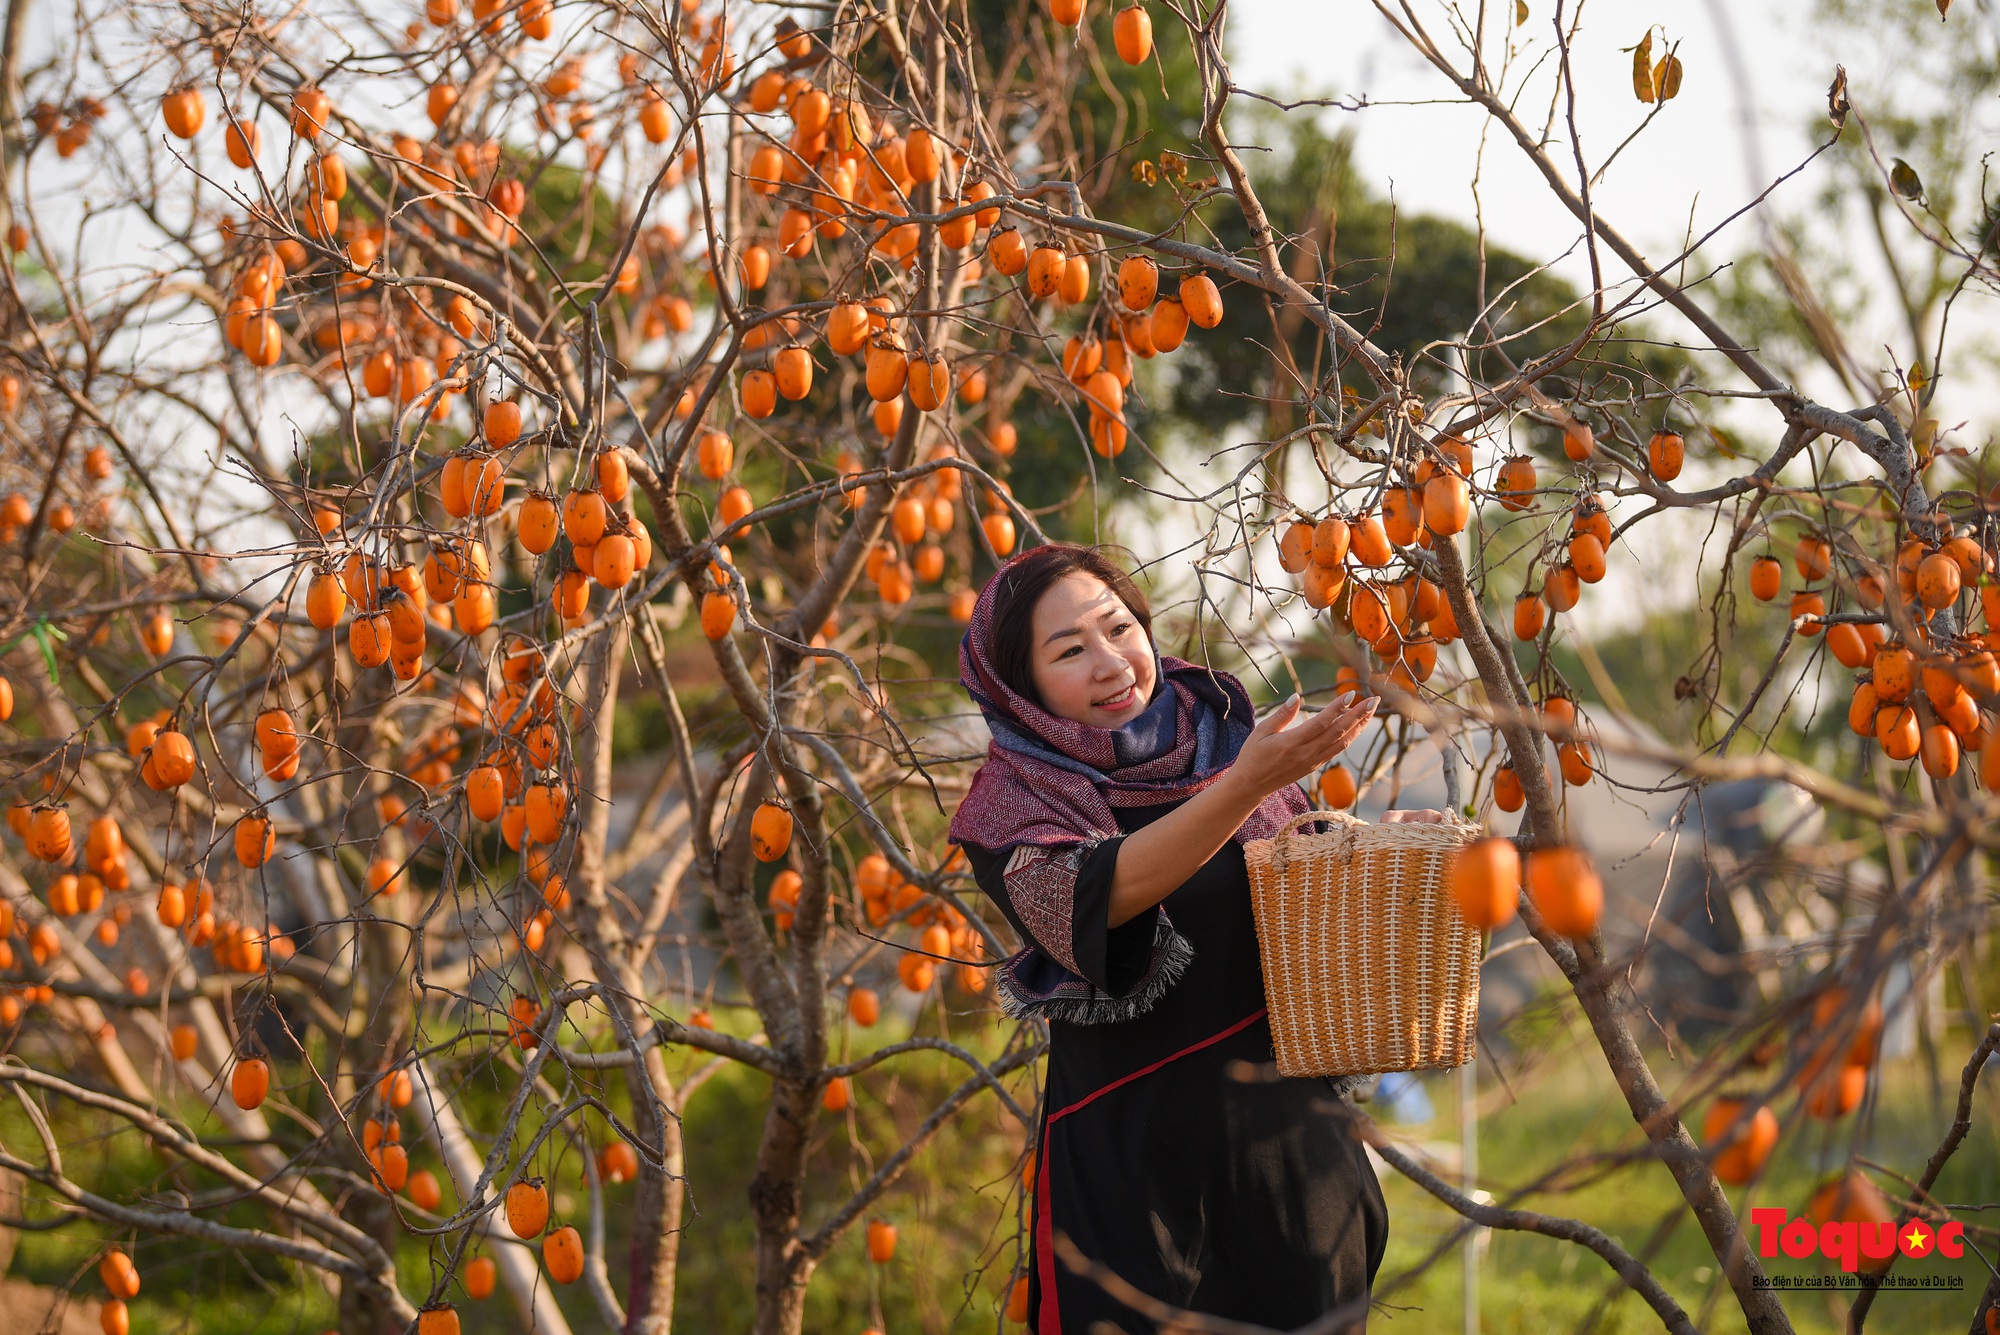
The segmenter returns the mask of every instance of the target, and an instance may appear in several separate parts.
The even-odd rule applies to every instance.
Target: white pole
[[[1478,1124],[1476,1058],[1460,1067],[1459,1109],[1462,1157],[1462,1190],[1467,1197],[1478,1200]],[[1476,1228],[1467,1233],[1462,1243],[1463,1322],[1464,1335],[1480,1335],[1479,1261],[1484,1230]]]
[[[1476,1057],[1460,1066],[1459,1103],[1462,1191],[1471,1200],[1482,1202],[1487,1198],[1478,1190],[1478,1124]],[[1463,1335],[1480,1335],[1479,1263],[1486,1235],[1485,1229],[1472,1228],[1462,1241]],[[1448,802],[1454,817],[1464,817],[1463,802],[1459,787],[1455,753],[1449,733],[1438,738]],[[1455,343],[1446,346],[1444,358],[1452,379],[1460,389],[1470,393],[1471,385],[1465,364],[1465,344]],[[1511,646],[1502,652],[1512,653]],[[1482,935],[1482,948],[1487,939]]]

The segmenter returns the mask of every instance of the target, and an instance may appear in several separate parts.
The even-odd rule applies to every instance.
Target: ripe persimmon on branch
[[[1659,263],[1599,211],[1573,93],[1577,29],[1378,3],[1379,19],[1512,148],[1575,221],[1588,287],[1497,250],[1463,272],[1401,249],[1394,214],[1339,177],[1346,146],[1235,84],[1224,5],[1016,3],[738,7],[436,0],[390,13],[332,0],[297,10],[88,6],[31,59],[15,2],[0,77],[12,265],[0,268],[0,725],[14,839],[0,856],[1,1074],[26,1120],[0,1122],[0,1163],[30,1181],[23,1216],[116,1244],[106,1323],[125,1320],[142,1265],[188,1240],[282,1258],[337,1305],[341,1330],[454,1330],[458,1307],[505,1288],[525,1324],[667,1331],[675,1318],[699,1091],[740,1068],[761,1109],[745,1174],[755,1331],[801,1331],[814,1276],[845,1245],[891,1260],[897,1185],[958,1129],[1032,1165],[1044,1029],[991,1006],[986,970],[1018,945],[942,833],[980,755],[948,667],[981,582],[1024,543],[1134,535],[1184,650],[1324,697],[1379,690],[1394,717],[1316,785],[1334,808],[1377,797],[1441,747],[1451,804],[1511,828],[1461,869],[1466,916],[1498,932],[1519,914],[1634,1119],[1626,1172],[1666,1174],[1752,1331],[1791,1328],[1725,1189],[1757,1180],[1785,1127],[1810,1116],[1840,1127],[1869,1090],[1890,975],[1919,988],[1986,926],[1979,885],[2000,748],[1988,748],[1994,538],[1975,451],[1946,443],[1934,404],[1951,353],[1934,300],[1923,357],[1822,403],[1684,276],[1722,229]],[[1866,922],[1741,965],[1778,978],[1666,1082],[1633,978],[1652,937],[1599,930],[1612,870],[1590,862],[1575,807],[1594,786],[1674,794],[1677,831],[1709,783],[1756,774],[1809,793],[1896,869]],[[1573,681],[1596,586],[1687,513],[1728,531],[1672,739],[1641,733]],[[1673,1329],[1687,1298],[1590,1220],[1480,1203],[1385,1139],[1384,1160],[1478,1226],[1526,1229],[1589,1247]],[[1023,1318],[1027,1176],[1005,1172],[961,1302],[983,1322]],[[1765,749],[1823,648],[1857,679],[1848,744],[1811,757]],[[118,1195],[69,1144],[90,1135],[140,1137],[173,1184]],[[1990,248],[1953,239],[1951,217],[1904,213],[1965,288],[1991,284]],[[1793,594],[1779,639],[1747,632],[1732,570],[1761,604]],[[1842,92],[1816,155],[1837,156],[1869,129]],[[1684,77],[1671,46],[1645,79],[1652,125]],[[1539,99],[1566,109],[1539,131],[1517,109]],[[814,1171],[845,1140],[846,1184]],[[1289,152],[1245,160],[1253,127]],[[1829,1197],[1860,1221],[1883,1196]]]

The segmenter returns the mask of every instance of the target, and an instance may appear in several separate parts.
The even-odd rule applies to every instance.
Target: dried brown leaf
[[[1660,61],[1653,71],[1653,80],[1658,100],[1664,102],[1676,96],[1680,90],[1683,76],[1683,67],[1677,56],[1670,53]]]
[[[1650,30],[1639,44],[1633,48],[1632,81],[1635,95],[1641,103],[1654,103],[1656,96],[1654,70],[1651,58],[1652,36]]]

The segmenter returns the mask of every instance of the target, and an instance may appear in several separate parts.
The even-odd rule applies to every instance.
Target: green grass
[[[1663,1165],[1642,1160],[1578,1190],[1509,1201],[1503,1195],[1563,1166],[1632,1150],[1639,1141],[1621,1096],[1595,1051],[1574,1055],[1516,1085],[1521,1100],[1509,1106],[1490,1069],[1481,1070],[1480,1181],[1504,1203],[1582,1219],[1600,1227],[1633,1252],[1645,1247],[1671,1212],[1679,1221],[1651,1259],[1652,1270],[1704,1331],[1720,1334],[1746,1329],[1732,1296],[1719,1282],[1715,1262]],[[1833,1125],[1791,1120],[1790,1098],[1774,1105],[1788,1130],[1756,1191],[1755,1205],[1781,1206],[1800,1214],[1813,1191],[1855,1152],[1914,1179],[1949,1126],[1959,1068],[1944,1071],[1946,1105],[1933,1107],[1930,1078],[1920,1058],[1886,1065],[1878,1083],[1873,1120],[1856,1145],[1856,1117]],[[1576,1331],[1614,1283],[1609,1267],[1585,1249],[1539,1235],[1491,1232],[1480,1268],[1481,1331]],[[1870,1330],[1894,1331],[1964,1329],[1989,1274],[1969,1249],[1960,1261],[1899,1259],[1896,1275],[1962,1278],[1963,1291],[1883,1291],[1870,1317]],[[1987,1081],[1976,1096],[1972,1129],[1941,1177],[1935,1195],[1957,1204],[2000,1200],[2000,1096]],[[1384,1177],[1393,1231],[1382,1274],[1385,1281],[1416,1266],[1456,1227],[1457,1215],[1393,1171]],[[1383,1331],[1436,1332],[1462,1330],[1462,1255],[1456,1248],[1388,1301],[1404,1310],[1377,1323]],[[1800,1332],[1839,1332],[1853,1292],[1785,1292],[1783,1304]],[[1458,1141],[1458,1076],[1454,1074],[1427,1082],[1437,1115],[1428,1125],[1392,1128],[1423,1141]],[[1603,1332],[1660,1330],[1645,1302],[1628,1293],[1618,1298],[1596,1328]],[[1772,1275],[1806,1276],[1836,1272],[1832,1264],[1781,1257],[1763,1262]],[[1671,1096],[1676,1071],[1657,1050],[1649,1058]],[[1877,1173],[1877,1181],[1894,1194],[1894,1180]],[[1729,1193],[1741,1212],[1744,1189]],[[1959,1052],[1971,1045],[1952,1035]]]
[[[858,1226],[833,1248],[810,1288],[806,1329],[853,1335],[872,1325],[894,1334],[990,1331],[1014,1258],[1019,1135],[990,1098],[978,1098],[872,1211],[899,1225],[899,1250],[886,1267],[868,1263]],[[732,1067],[697,1092],[687,1115],[690,1194],[676,1325],[683,1332],[747,1331],[754,1294],[746,1190],[763,1117],[764,1078]],[[1499,1198],[1568,1164],[1577,1170],[1639,1147],[1628,1113],[1594,1050],[1566,1050],[1559,1004],[1540,1038],[1550,1046],[1536,1062],[1509,1056],[1504,1087],[1489,1063],[1482,1066],[1481,1184]],[[135,1251],[147,1286],[133,1309],[134,1330],[209,1335],[316,1335],[334,1325],[333,1304],[318,1283],[285,1264],[177,1240],[145,1239]],[[1920,1059],[1892,1063],[1883,1073],[1865,1132],[1858,1121],[1790,1124],[1790,1099],[1776,1105],[1788,1128],[1756,1200],[1800,1210],[1816,1185],[1856,1152],[1914,1177],[1947,1127],[1960,1058],[1947,1058],[1941,1108]],[[871,1071],[858,1082],[851,1143],[846,1118],[820,1117],[808,1188],[808,1226],[823,1218],[924,1115],[960,1078],[956,1065],[934,1054],[915,1054]],[[1480,1271],[1483,1331],[1576,1331],[1610,1288],[1610,1271],[1585,1249],[1542,1237],[1502,1232],[1489,1235]],[[1559,1193],[1530,1195],[1515,1204],[1589,1220],[1638,1252],[1679,1203],[1665,1168],[1642,1156]],[[135,1138],[73,1113],[57,1115],[70,1169],[113,1198],[213,1185],[168,1165]],[[1880,1296],[1870,1327],[1887,1332],[1963,1328],[1985,1275],[1970,1251],[1960,1263],[1898,1261],[1898,1274],[1963,1277],[1962,1292],[1891,1291]],[[1654,1271],[1707,1332],[1744,1329],[1726,1290],[1703,1312],[1716,1285],[1714,1260],[1684,1213],[1652,1257]],[[87,1296],[101,1292],[91,1263],[110,1231],[75,1223],[53,1232],[23,1234],[11,1274]],[[1462,1330],[1460,1253],[1454,1249],[1387,1299],[1392,1306],[1370,1329],[1454,1333]],[[1384,1286],[1420,1263],[1455,1228],[1455,1215],[1393,1171],[1384,1177],[1392,1223]],[[1937,1186],[1940,1199],[1965,1203],[2000,1200],[2000,1089],[1981,1089],[1970,1134]],[[1458,1076],[1448,1072],[1427,1081],[1437,1116],[1427,1125],[1389,1128],[1421,1144],[1456,1143]],[[1836,1332],[1849,1294],[1787,1293],[1783,1301],[1800,1331]],[[625,1288],[628,1185],[606,1189],[614,1287]],[[582,1223],[583,1197],[573,1155],[548,1164],[558,1217]],[[477,1304],[456,1295],[469,1333],[516,1329],[504,1293]],[[1605,1332],[1660,1329],[1641,1301],[1618,1296],[1596,1328]],[[398,1255],[408,1292],[428,1288],[430,1247],[411,1238]],[[557,1292],[579,1333],[600,1326],[582,1286]],[[953,1020],[952,1037],[990,1055],[1005,1030]],[[474,1079],[465,1091],[467,1116],[477,1125],[490,1124],[498,1095]],[[34,1142],[17,1109],[0,1109],[0,1138],[25,1149]],[[1820,1274],[1820,1264],[1781,1259],[1767,1264],[1778,1275]],[[1671,1055],[1652,1052],[1656,1072],[1671,1094],[1679,1075]],[[406,1132],[414,1167],[439,1168],[430,1150]],[[1954,1031],[1943,1051],[1964,1053],[1970,1042]],[[258,1224],[257,1212],[236,1207],[231,1222]],[[890,1041],[887,1023],[866,1040]]]

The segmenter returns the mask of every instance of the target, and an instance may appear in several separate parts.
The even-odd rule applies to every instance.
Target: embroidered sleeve
[[[1015,957],[999,970],[998,989],[1004,1008],[1016,1016],[1032,1015],[1079,1024],[1113,1023],[1145,1014],[1181,976],[1192,956],[1192,946],[1174,929],[1163,909],[1156,906],[1113,928],[1108,921],[1111,885],[1122,837],[1066,848],[1017,847],[1007,859],[1002,877],[1009,906],[1038,949]]]
[[[1122,836],[1087,845],[1062,848],[1019,846],[1005,852],[992,852],[972,843],[963,844],[982,891],[997,902],[1008,919],[1030,944],[995,969],[996,996],[1007,1014],[1078,1024],[1116,1023],[1146,1014],[1183,975],[1194,951],[1158,905],[1113,929],[1108,923],[1110,887]]]
[[[1004,865],[1005,891],[1018,919],[1041,950],[1072,974],[1081,974],[1075,951],[1075,893],[1077,878],[1096,843],[1054,849],[1025,845],[1016,847]]]
[[[1175,930],[1163,911],[1152,918],[1134,921],[1150,922],[1153,934],[1144,970],[1127,993],[1113,994],[1060,966],[1037,949],[1024,950],[1009,958],[996,970],[996,991],[1004,1012],[1016,1018],[1037,1018],[1080,1025],[1120,1023],[1147,1014],[1182,977],[1193,957],[1193,945]]]

